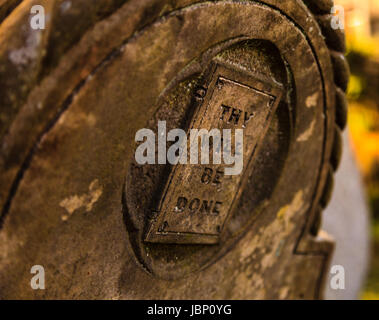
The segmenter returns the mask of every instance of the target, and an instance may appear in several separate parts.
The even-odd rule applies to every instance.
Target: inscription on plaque
[[[281,86],[267,79],[225,64],[213,63],[209,73],[201,90],[202,94],[196,97],[200,101],[192,120],[189,129],[205,129],[209,131],[213,129],[231,129],[232,134],[235,129],[243,129],[243,167],[241,173],[234,175],[225,175],[225,169],[231,166],[225,163],[217,164],[212,163],[213,146],[210,142],[210,164],[178,164],[173,167],[161,198],[157,206],[155,218],[149,226],[144,241],[161,243],[204,244],[217,244],[228,217],[239,200],[244,183],[248,176],[247,170],[255,155],[282,95],[282,90]],[[236,152],[235,148],[231,145],[231,150]],[[233,134],[232,143],[235,139]]]

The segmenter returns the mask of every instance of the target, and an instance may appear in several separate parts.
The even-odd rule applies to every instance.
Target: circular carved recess
[[[166,131],[179,128],[187,132],[192,128],[224,128],[219,113],[225,100],[231,103],[244,103],[229,100],[232,95],[255,98],[255,94],[236,87],[260,88],[264,94],[272,95],[275,101],[266,115],[266,121],[252,123],[252,133],[257,139],[249,140],[245,135],[246,151],[244,158],[245,165],[242,177],[226,180],[220,185],[205,185],[201,180],[204,172],[223,172],[223,167],[202,165],[136,164],[133,153],[125,184],[123,203],[125,224],[128,230],[131,247],[137,260],[151,274],[166,279],[179,278],[208,266],[227,253],[252,226],[258,229],[271,221],[280,206],[291,200],[297,192],[302,194],[302,201],[310,203],[316,187],[323,153],[323,135],[325,131],[322,84],[316,59],[302,32],[276,11],[252,4],[245,6],[260,19],[259,30],[243,28],[221,36],[226,40],[215,43],[207,38],[207,31],[204,25],[197,37],[204,35],[204,49],[180,69],[158,96],[154,114],[146,123],[144,127],[156,133],[160,121],[166,121]],[[185,15],[203,14],[226,9],[211,5],[203,5],[191,10],[182,10],[174,13],[164,20],[143,31],[145,36],[151,32],[151,36],[160,29],[179,21],[193,21]],[[294,36],[285,39],[278,37],[278,30],[266,28],[267,22],[281,19],[278,29]],[[257,110],[264,112],[267,100],[255,100]],[[219,21],[220,28],[225,22],[231,24],[235,17],[218,14],[227,21]],[[231,87],[220,88],[220,79],[226,79],[234,83]],[[303,206],[298,223],[304,218],[309,206]],[[293,181],[285,190],[278,182]],[[239,13],[242,5],[228,4]],[[192,29],[191,23],[182,29],[188,32]],[[169,37],[175,39],[180,35],[174,32]],[[294,171],[303,176],[293,178]],[[182,48],[178,44],[177,51],[181,52]],[[186,203],[182,210],[177,208]]]
[[[45,77],[38,86],[33,84],[26,103],[19,108],[2,143],[0,184],[5,187],[0,191],[1,212],[0,223],[1,250],[8,257],[2,261],[0,281],[5,297],[10,296],[31,279],[24,265],[43,264],[56,271],[54,290],[43,293],[48,297],[98,296],[117,287],[128,298],[206,297],[227,298],[279,298],[279,290],[266,292],[261,288],[285,288],[286,297],[314,297],[320,294],[321,275],[331,245],[320,248],[328,241],[308,237],[310,225],[326,201],[322,195],[326,180],[331,181],[330,157],[335,129],[334,83],[330,53],[314,17],[302,3],[282,0],[196,2],[184,0],[171,5],[160,1],[127,1],[122,8],[90,30],[61,57],[64,47],[55,52],[59,65],[52,64],[41,73]],[[244,130],[254,138],[246,136],[245,168],[242,174],[219,187],[217,179],[201,182],[203,166],[195,166],[147,165],[140,166],[135,163],[135,134],[139,129],[149,128],[156,133],[158,121],[166,121],[167,129],[180,128],[186,131],[200,122],[217,127],[222,125],[220,111],[244,110],[253,104],[259,117],[250,119]],[[179,197],[195,199],[213,201],[211,208],[195,212],[169,212]],[[342,128],[346,120],[340,107],[337,111],[337,124]],[[337,89],[337,105],[346,105],[342,90]],[[67,274],[79,285],[67,287]],[[225,99],[230,109],[220,109],[220,99]],[[98,270],[103,270],[99,279],[89,278],[89,273],[98,274]],[[54,52],[58,40],[48,45]],[[334,165],[338,165],[338,156],[333,153]],[[190,171],[190,181],[182,178]],[[30,299],[34,293],[22,293]],[[218,167],[211,167],[214,176]]]
[[[186,243],[181,243],[180,239],[174,239],[165,243],[153,243],[144,241],[150,224],[157,219],[159,203],[166,188],[170,188],[175,182],[169,181],[170,173],[176,168],[169,164],[152,164],[140,165],[133,161],[127,175],[125,190],[125,222],[130,234],[132,247],[141,263],[151,272],[165,278],[179,277],[189,272],[199,269],[215,259],[241,237],[263,210],[273,191],[280,176],[289,148],[293,115],[291,107],[294,97],[289,95],[282,97],[267,127],[267,132],[260,142],[260,147],[247,171],[247,181],[233,213],[229,212],[228,221],[223,230],[217,223],[220,219],[211,214],[212,208],[200,207],[188,213],[191,221],[196,220],[195,215],[203,215],[202,224],[207,223],[209,228],[215,227],[220,233],[220,241],[215,245],[210,245],[196,238],[196,234]],[[239,68],[253,77],[264,78],[282,86],[286,92],[293,92],[290,70],[288,70],[277,49],[272,43],[261,40],[249,40],[241,41],[237,40],[218,45],[219,52],[212,51],[217,54],[210,60],[210,64],[234,66],[234,71]],[[146,124],[146,128],[156,132],[159,121],[165,121],[167,131],[179,128],[186,130],[189,126],[195,112],[204,101],[200,94],[205,95],[205,91],[210,90],[204,86],[207,67],[204,72],[185,75],[185,79],[178,78],[160,98],[158,107],[152,119]],[[227,185],[234,182],[202,181],[199,175],[197,184],[189,186],[194,192],[187,192],[186,198],[197,199],[197,188],[206,185],[203,194],[209,197],[216,196],[207,189],[217,189],[216,198],[226,206],[233,198],[233,194],[228,194]],[[222,165],[211,165],[200,165],[193,170],[201,172],[220,172],[220,180],[223,171]],[[217,200],[209,198],[206,203],[213,207]],[[174,143],[167,144],[167,150]],[[187,228],[194,227],[192,222]],[[184,191],[177,187],[179,193]],[[181,215],[185,212],[175,212]],[[208,51],[204,55],[210,56]]]

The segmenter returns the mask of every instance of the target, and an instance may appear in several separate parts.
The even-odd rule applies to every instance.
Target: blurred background
[[[371,256],[368,276],[361,294],[361,299],[379,299],[379,0],[335,0],[335,4],[343,5],[345,13],[345,29],[347,40],[347,57],[350,63],[351,75],[348,92],[349,106],[348,131],[351,147],[354,153],[364,183],[367,200],[372,220],[371,233]]]

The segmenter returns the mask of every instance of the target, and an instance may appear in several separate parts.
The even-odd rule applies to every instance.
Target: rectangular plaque
[[[158,206],[156,218],[149,227],[145,238],[148,242],[194,244],[215,244],[219,242],[220,234],[228,217],[241,194],[242,188],[247,177],[247,169],[257,151],[257,147],[267,131],[272,116],[276,109],[282,94],[282,88],[277,84],[265,78],[234,67],[219,63],[213,63],[204,86],[205,94],[191,122],[187,136],[190,137],[190,129],[205,129],[209,131],[215,128],[220,129],[231,129],[233,133],[235,129],[243,129],[243,168],[241,173],[237,175],[225,175],[225,168],[234,166],[224,164],[223,159],[221,164],[212,164],[212,148],[210,148],[210,164],[178,164],[173,167]],[[236,140],[232,134],[232,152]]]

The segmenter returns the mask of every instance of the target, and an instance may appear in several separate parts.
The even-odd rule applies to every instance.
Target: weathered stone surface
[[[0,33],[0,61],[1,69],[0,85],[1,89],[0,94],[0,138],[4,137],[16,115],[31,89],[38,83],[38,76],[42,68],[42,62],[45,56],[50,27],[49,19],[46,19],[46,30],[33,30],[30,26],[30,8],[34,5],[39,4],[44,6],[47,14],[51,14],[53,3],[52,1],[31,1],[22,3],[12,11],[12,15],[1,24]]]
[[[331,54],[332,61],[334,69],[334,78],[337,85],[339,87],[344,91],[348,90],[347,89],[348,84],[350,75],[350,71],[348,63],[343,53],[339,52],[332,51]]]
[[[343,90],[337,87],[336,90],[336,124],[343,130],[345,127],[347,123],[347,115],[348,111],[347,102],[346,96]]]
[[[318,1],[312,0],[304,0],[305,4],[311,8],[313,12],[320,13],[330,13],[331,10],[334,4],[333,5],[333,0],[316,0]]]
[[[0,34],[7,38],[0,55],[6,66],[0,80],[7,84],[1,96],[9,100],[9,90],[25,83],[27,87],[15,100],[5,104],[1,110],[6,116],[6,127],[1,138],[0,169],[0,204],[2,208],[0,222],[0,296],[7,298],[266,298],[320,298],[327,264],[333,243],[314,227],[321,203],[325,206],[331,190],[332,168],[330,163],[335,133],[335,87],[329,44],[334,42],[329,38],[325,41],[315,18],[307,8],[293,1],[263,0],[258,3],[221,1],[198,3],[194,1],[98,1],[99,6],[86,10],[88,2],[51,1],[51,19],[33,58],[38,62],[28,67],[28,81],[20,76],[7,80],[8,68],[15,68],[6,53],[27,43],[24,32],[12,38],[19,26],[25,25],[30,7],[34,2],[25,0],[0,27]],[[255,83],[274,83],[285,90],[259,147],[243,178],[247,181],[236,191],[239,195],[217,242],[210,245],[181,243],[148,243],[145,230],[155,218],[150,207],[159,197],[171,167],[156,166],[141,168],[135,165],[135,133],[142,128],[154,126],[158,120],[166,120],[169,126],[186,129],[198,105],[192,103],[210,65],[216,62],[229,64],[235,72],[229,80],[246,85],[237,75],[236,69],[256,79]],[[43,291],[30,290],[30,267],[35,264],[45,265],[48,288]]]
[[[22,0],[1,0],[0,3],[0,23],[7,17]]]
[[[331,28],[331,23],[333,16],[332,14],[325,14],[323,15],[317,16],[317,19],[320,25],[322,31],[325,37],[325,40],[328,46],[332,49],[339,52],[345,52],[346,48],[345,35],[344,30],[340,30],[340,29],[335,30]]]

